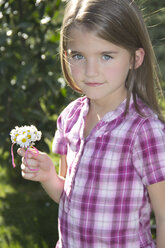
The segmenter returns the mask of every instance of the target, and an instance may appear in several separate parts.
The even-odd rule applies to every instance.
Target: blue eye
[[[72,58],[76,60],[82,60],[84,57],[80,54],[74,54],[76,55],[72,55]]]
[[[113,58],[109,55],[104,55],[102,56],[103,60],[107,61]]]

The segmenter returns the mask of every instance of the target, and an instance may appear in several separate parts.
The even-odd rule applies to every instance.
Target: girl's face
[[[121,102],[126,97],[127,91],[125,86],[125,82],[130,68],[131,68],[131,56],[129,52],[125,49],[98,37],[92,32],[90,32],[85,29],[72,28],[70,32],[68,45],[67,50],[68,59],[70,72],[74,80],[78,86],[87,97],[97,102],[102,101],[100,102],[108,103],[112,102],[117,104]]]

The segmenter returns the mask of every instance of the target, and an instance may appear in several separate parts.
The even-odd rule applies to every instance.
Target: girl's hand
[[[27,158],[26,160],[25,157],[25,151],[23,148],[19,148],[17,152],[21,157],[22,155],[22,165],[21,163],[22,176],[25,180],[26,179],[34,181],[38,181],[42,183],[46,182],[46,181],[50,180],[50,178],[57,175],[52,161],[49,156],[45,153],[39,151],[38,155],[33,149],[30,149],[31,152],[28,153]],[[34,170],[30,170],[30,168],[32,169]]]

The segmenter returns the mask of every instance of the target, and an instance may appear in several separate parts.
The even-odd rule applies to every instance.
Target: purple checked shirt
[[[100,122],[96,125],[87,138],[83,136],[85,121],[85,117],[88,111],[90,102],[86,97],[82,97],[71,103],[62,113],[58,119],[56,132],[53,144],[53,152],[60,154],[66,154],[68,168],[63,192],[61,196],[59,207],[59,240],[56,247],[61,248],[154,248],[155,246],[151,236],[150,227],[150,217],[151,209],[147,186],[161,181],[165,180],[165,125],[158,120],[156,115],[139,100],[138,101],[141,110],[147,117],[142,117],[136,112],[134,104],[131,99],[128,115],[124,116],[124,112],[126,100],[114,111],[106,114]]]

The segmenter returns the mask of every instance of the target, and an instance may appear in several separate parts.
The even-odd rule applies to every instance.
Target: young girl
[[[57,175],[52,160],[44,153],[40,152],[38,156],[29,155],[28,166],[40,169],[34,172],[28,169],[24,156],[25,151],[19,148],[18,152],[22,157],[22,174],[25,179],[40,181],[44,189],[59,205],[59,240],[56,247],[65,248],[165,248],[165,131],[165,125],[157,103],[157,99],[155,89],[158,82],[155,67],[155,61],[153,51],[146,27],[143,21],[141,14],[134,1],[130,0],[70,0],[67,6],[61,31],[61,58],[64,75],[69,85],[76,91],[84,95],[67,106],[58,119],[56,132],[53,144],[53,151],[61,155],[59,176]],[[157,229],[156,247],[152,238],[150,228],[150,220],[151,206],[155,214]]]

